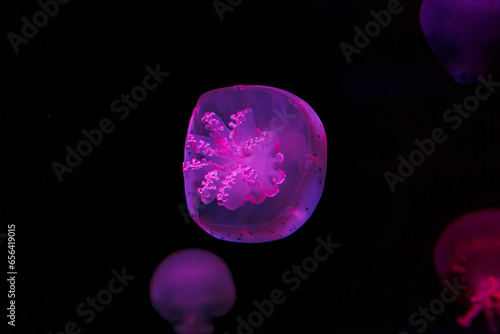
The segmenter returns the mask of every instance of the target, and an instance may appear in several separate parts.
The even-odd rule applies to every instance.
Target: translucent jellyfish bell
[[[150,285],[150,298],[154,309],[166,320],[172,324],[176,333],[183,334],[206,334],[213,333],[214,329],[211,318],[223,316],[234,306],[236,298],[235,288],[231,273],[224,261],[213,253],[199,249],[184,249],[171,254],[160,263],[153,275]]]
[[[272,87],[239,85],[210,91],[200,97],[190,120],[186,139],[183,168],[187,205],[191,216],[201,228],[213,236],[228,241],[252,243],[270,241],[288,236],[301,226],[310,216],[319,202],[323,190],[326,170],[326,135],[319,117],[307,103],[291,93]]]
[[[459,83],[474,83],[480,75],[484,76],[489,70],[489,66],[500,61],[500,1],[496,0],[424,0],[421,7],[420,16],[420,21],[423,32],[431,48],[448,73],[453,76],[455,81]]]
[[[460,284],[468,287],[457,299],[468,308],[466,314],[457,318],[457,322],[464,327],[470,327],[474,319],[481,313],[485,314],[491,332],[498,332],[500,321],[500,209],[488,209],[469,213],[458,218],[443,232],[436,246],[435,253],[435,266],[441,280],[447,279],[453,282],[457,277]]]

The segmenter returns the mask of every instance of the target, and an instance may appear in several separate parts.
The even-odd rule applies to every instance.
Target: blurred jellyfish
[[[214,329],[211,318],[223,316],[233,307],[236,297],[234,284],[230,270],[222,259],[210,252],[199,249],[184,249],[171,254],[160,263],[153,275],[150,286],[150,298],[154,309],[166,320],[172,324],[176,333],[183,334],[206,334],[213,333]]]
[[[431,48],[441,63],[456,82],[465,84],[477,81],[478,76],[483,76],[489,71],[489,67],[495,63],[500,62],[500,0],[424,0],[421,7],[420,16],[420,21],[423,32]]]
[[[319,117],[307,103],[296,96],[283,90],[271,87],[239,85],[210,91],[200,97],[191,117],[186,140],[183,168],[187,205],[191,216],[199,226],[212,236],[228,241],[252,243],[270,241],[288,236],[305,223],[319,202],[323,190],[326,170],[326,135]]]
[[[458,218],[443,232],[436,246],[435,253],[435,266],[441,280],[447,279],[451,280],[458,278],[458,283],[467,287],[466,291],[456,299],[469,309],[464,315],[457,318],[457,323],[464,327],[470,327],[472,322],[482,311],[485,315],[491,332],[498,332],[500,320],[500,209],[487,209],[469,213]]]

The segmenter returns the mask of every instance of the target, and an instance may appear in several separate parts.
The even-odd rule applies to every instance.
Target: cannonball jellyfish
[[[222,240],[247,243],[267,242],[288,236],[297,230],[309,218],[319,202],[324,186],[327,158],[327,142],[324,128],[317,114],[306,102],[291,93],[273,87],[249,85],[238,85],[209,91],[200,97],[190,119],[185,145],[183,168],[187,206],[193,220],[204,230],[211,235]]]
[[[152,277],[150,285],[150,297],[153,308],[166,320],[172,324],[176,333],[183,334],[207,334],[215,332],[211,318],[224,316],[233,306],[237,297],[231,272],[225,262],[218,256],[208,251],[199,249],[183,249],[175,252],[166,257],[157,267]]]
[[[466,306],[468,310],[464,315],[457,318],[457,323],[467,328],[471,326],[472,322],[480,313],[484,312],[491,332],[498,332],[500,321],[500,209],[486,209],[485,210],[475,211],[464,215],[455,220],[442,234],[438,241],[435,251],[435,266],[441,280],[447,279],[451,281],[457,279],[459,284],[468,288],[456,299]]]
[[[475,82],[479,76],[483,76],[488,72],[491,65],[500,63],[500,0],[423,0],[420,12],[420,23],[424,34],[431,48],[441,63],[456,82],[465,84]]]

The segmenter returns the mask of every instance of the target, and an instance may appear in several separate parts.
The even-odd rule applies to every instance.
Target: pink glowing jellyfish
[[[497,332],[500,321],[500,209],[487,209],[469,213],[458,218],[443,232],[436,246],[435,253],[435,266],[441,280],[447,279],[451,280],[458,279],[458,283],[468,288],[456,299],[468,308],[466,314],[457,318],[457,323],[465,327],[470,327],[472,322],[482,311],[485,315],[491,332]]]
[[[271,241],[288,236],[305,223],[316,207],[323,192],[327,161],[326,157],[327,145],[325,131],[319,117],[307,103],[291,93],[272,87],[239,85],[210,91],[200,97],[190,119],[186,141],[183,168],[187,206],[191,216],[200,227],[212,236],[228,241],[250,243]]]
[[[500,61],[500,0],[424,0],[421,7],[420,16],[420,23],[425,36],[431,48],[441,63],[456,82],[465,84],[475,82],[479,76],[484,76],[489,70],[489,66]]]
[[[150,298],[154,309],[166,320],[172,324],[176,333],[183,334],[206,334],[213,333],[214,327],[211,320],[215,317],[220,317],[227,313],[234,305],[236,298],[235,288],[231,273],[225,262],[213,253],[199,249],[184,249],[171,254],[160,263],[153,275],[150,285]]]

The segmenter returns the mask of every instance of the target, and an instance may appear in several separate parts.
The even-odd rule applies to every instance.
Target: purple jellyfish
[[[456,299],[468,308],[466,314],[457,318],[457,323],[464,327],[470,327],[472,322],[482,311],[485,315],[491,332],[497,332],[500,321],[500,209],[486,209],[465,214],[453,222],[442,234],[436,246],[435,253],[435,266],[441,280],[447,279],[452,280],[458,279],[458,283],[468,288]]]
[[[183,334],[206,334],[213,333],[214,329],[211,319],[225,315],[234,305],[236,298],[236,294],[231,272],[223,260],[211,252],[199,249],[184,249],[173,253],[168,256],[159,264],[152,277],[150,287],[150,298],[154,309],[166,320],[172,324],[176,333]]]
[[[471,83],[477,81],[478,76],[484,76],[489,70],[489,66],[500,61],[500,0],[424,0],[421,7],[420,16],[420,21],[423,32],[431,48],[441,63],[457,83]]]
[[[327,142],[324,128],[318,116],[307,103],[291,93],[272,87],[239,85],[209,91],[200,97],[190,119],[186,141],[183,168],[187,206],[191,216],[200,227],[212,236],[228,241],[250,243],[271,241],[288,236],[305,223],[316,207],[323,192],[326,169]]]

